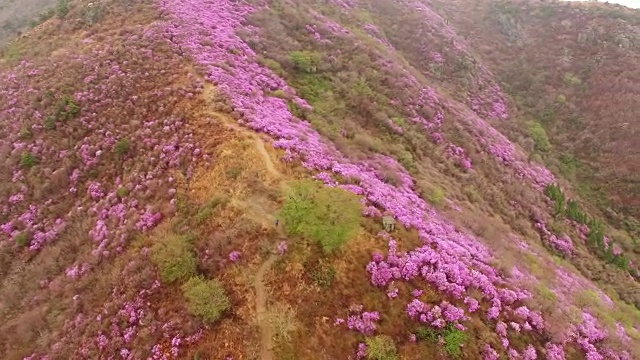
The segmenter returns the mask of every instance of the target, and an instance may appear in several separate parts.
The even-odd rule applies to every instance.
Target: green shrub
[[[55,106],[55,118],[60,121],[66,121],[77,116],[80,112],[80,108],[79,106],[72,97],[68,95],[64,95],[60,100],[58,100]]]
[[[329,253],[337,249],[357,234],[360,228],[361,210],[361,205],[357,196],[340,188],[326,187],[317,182],[311,181],[298,181],[293,184],[288,192],[286,200],[281,211],[281,217],[284,221],[286,231],[290,235],[300,235],[319,243],[325,252]]]
[[[209,201],[204,205],[200,208],[198,210],[194,217],[194,220],[197,225],[202,225],[213,216],[215,210],[218,206],[227,202],[227,199],[224,197],[220,197],[218,196]]]
[[[42,23],[52,18],[55,14],[55,9],[51,8],[47,10],[39,15],[38,18],[37,24]]]
[[[213,211],[214,209],[210,207],[204,207],[198,211],[194,217],[195,223],[199,225],[203,224],[213,216]]]
[[[230,167],[232,168],[227,169],[225,173],[226,173],[227,178],[234,180],[238,178],[242,173],[243,172],[243,168],[241,166],[237,165],[235,166]]]
[[[21,167],[26,168],[31,168],[36,165],[39,164],[39,159],[33,154],[29,152],[24,152],[21,157],[20,164]]]
[[[281,76],[286,76],[287,72],[283,69],[279,62],[276,61],[272,59],[264,58],[260,57],[262,58],[259,58],[259,62],[270,69],[275,73]]]
[[[563,79],[564,83],[569,86],[578,86],[582,84],[582,83],[581,79],[574,74],[570,73],[565,73]]]
[[[529,133],[533,140],[535,145],[536,150],[543,152],[548,152],[551,148],[551,144],[544,128],[540,123],[536,122],[529,122]]]
[[[116,194],[119,198],[123,198],[127,196],[129,193],[129,192],[128,188],[124,187],[119,187],[116,192]]]
[[[55,130],[56,128],[56,121],[55,117],[49,116],[44,121],[44,128],[47,130]]]
[[[618,267],[619,268],[628,271],[630,265],[630,261],[627,257],[622,254],[618,255],[613,255],[612,259],[609,261]],[[613,249],[613,245],[608,248]]]
[[[373,360],[395,360],[399,359],[397,352],[396,346],[392,338],[386,335],[379,335],[374,337],[370,337],[365,340],[368,347],[367,350],[367,358]]]
[[[302,119],[306,119],[306,110],[304,109],[294,102],[288,99],[287,104],[290,112],[296,117]]]
[[[540,120],[545,124],[548,125],[554,122],[556,116],[556,112],[554,108],[552,107],[546,107],[540,112],[539,116]]]
[[[445,346],[445,350],[448,354],[452,356],[457,357],[461,355],[461,347],[467,339],[467,334],[451,325],[445,330],[444,336]]]
[[[353,88],[353,89],[358,95],[371,98],[375,96],[375,92],[373,90],[369,85],[365,79],[361,78],[356,82],[356,83]]]
[[[446,200],[446,195],[443,189],[437,187],[433,189],[429,195],[429,202],[433,205],[437,207],[439,207],[443,206]]]
[[[22,247],[25,247],[29,245],[30,243],[30,237],[28,233],[24,232],[22,233],[20,233],[15,239],[16,244],[17,244]]]
[[[116,143],[114,147],[114,152],[120,157],[124,156],[125,155],[130,151],[131,145],[129,140],[127,139],[121,139],[116,142]]]
[[[20,139],[24,140],[25,139],[29,139],[33,137],[33,133],[30,127],[25,126],[20,132],[19,135]]]
[[[566,96],[563,94],[561,94],[557,96],[556,101],[561,104],[565,104],[567,101]]]
[[[560,168],[563,173],[571,175],[571,174],[576,173],[575,172],[580,166],[579,160],[576,159],[573,155],[569,154],[562,154],[560,157],[560,164],[561,162]]]
[[[318,55],[307,51],[295,51],[290,53],[290,58],[296,69],[303,72],[314,72],[318,63],[319,59]]]
[[[56,14],[58,18],[64,18],[69,12],[69,5],[68,0],[59,0],[59,1],[56,7]]]
[[[24,50],[23,45],[17,42],[12,42],[3,47],[1,52],[4,58],[10,62],[14,62],[19,60],[23,58],[23,54]]]
[[[567,204],[566,213],[567,218],[578,222],[582,224],[587,224],[589,220],[587,215],[585,214],[577,203],[577,202],[573,200],[569,200]]]
[[[279,89],[269,94],[272,96],[277,97],[282,99],[286,99],[289,97],[283,90]]]
[[[540,284],[537,289],[540,296],[546,300],[547,300],[554,303],[557,301],[557,296],[555,292],[543,284]]]
[[[403,165],[403,167],[409,171],[417,171],[417,169],[415,161],[413,156],[411,152],[405,150],[401,150],[397,156],[397,160]]]
[[[195,275],[197,268],[197,260],[194,253],[192,245],[186,237],[172,234],[154,244],[152,248],[152,259],[160,270],[160,275],[163,281],[170,283],[180,280],[185,280]]]
[[[425,340],[434,342],[438,340],[438,332],[434,329],[422,326],[421,326],[417,328],[416,327],[415,333],[416,337],[420,340]]]
[[[333,266],[328,266],[321,264],[312,271],[311,276],[312,279],[317,286],[323,287],[327,288],[331,286],[336,274],[336,270]]]
[[[557,185],[552,184],[545,186],[544,194],[552,200],[554,201],[555,205],[555,215],[563,214],[565,211],[565,205],[566,197],[560,188]]]
[[[94,3],[90,3],[84,6],[83,7],[81,12],[83,21],[87,25],[92,25],[96,23],[102,19],[104,15],[105,9],[104,5],[99,3],[95,2]]]
[[[223,313],[229,309],[231,304],[221,283],[216,280],[206,280],[201,277],[191,277],[181,288],[187,303],[187,308],[191,314],[200,318],[207,323],[212,323],[219,319]]]
[[[317,107],[319,102],[323,101],[327,93],[331,90],[332,86],[331,81],[323,76],[316,74],[302,74],[296,78],[295,83],[296,90],[299,92],[300,96],[307,100],[312,105]]]

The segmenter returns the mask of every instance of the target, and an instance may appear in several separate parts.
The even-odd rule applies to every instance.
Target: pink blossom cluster
[[[91,265],[87,263],[82,263],[84,264],[76,264],[66,269],[65,273],[67,277],[71,278],[72,279],[76,279],[80,277],[86,273],[91,269]]]
[[[18,193],[11,196],[10,196],[8,200],[9,204],[14,205],[24,201],[24,194],[20,193]]]
[[[287,241],[282,241],[278,243],[277,248],[277,252],[279,255],[283,255],[287,252],[288,246],[286,242]]]
[[[375,312],[364,312],[360,314],[350,315],[347,319],[347,327],[352,330],[356,330],[364,334],[370,335],[375,331],[376,327],[376,323],[380,318],[379,313],[374,311]]]
[[[453,324],[460,327],[462,329],[464,329],[460,322],[467,319],[465,315],[464,310],[453,305],[446,301],[443,301],[440,305],[430,306],[417,299],[413,299],[407,306],[406,311],[409,317],[413,319],[437,328],[442,328],[449,324]]]
[[[322,27],[329,33],[326,35],[341,36],[351,34],[351,32],[338,23],[314,10],[311,10],[310,13],[317,22],[322,25]],[[314,25],[314,29],[317,31],[318,27]]]
[[[330,3],[346,10],[352,9],[357,5],[357,1],[355,0],[330,0]]]
[[[155,212],[148,207],[140,216],[138,221],[136,224],[136,228],[142,231],[146,231],[156,226],[162,218],[162,214],[158,212]]]
[[[381,44],[390,49],[394,49],[393,45],[391,45],[387,39],[382,35],[380,31],[374,24],[368,23],[363,26],[363,29],[372,37]]]
[[[399,125],[395,123],[392,119],[387,119],[387,124],[391,130],[398,134],[402,135],[404,133],[404,129]]]
[[[239,260],[240,262],[241,254],[239,251],[232,251],[229,255],[229,260],[232,262],[237,263]]]
[[[305,28],[314,38],[314,40],[320,43],[326,43],[330,42],[330,41],[322,37],[322,36],[317,30],[317,26],[315,25],[309,25],[309,24],[305,26]]]
[[[367,353],[368,347],[365,343],[359,343],[358,346],[356,353],[356,359],[363,359],[367,356],[368,352]]]
[[[483,359],[486,360],[498,360],[499,356],[498,352],[494,349],[488,344],[487,343],[483,349]]]
[[[438,52],[435,51],[430,54],[433,61],[438,64],[441,64],[445,62],[445,60],[442,54],[439,52]]]
[[[561,254],[568,257],[572,256],[575,251],[571,238],[565,234],[559,236],[550,232],[546,227],[546,225],[542,222],[536,222],[535,226],[541,234],[542,238],[546,244]]]
[[[566,303],[572,303],[575,296],[581,292],[588,291],[595,293],[603,304],[610,308],[614,308],[615,304],[610,297],[592,283],[582,276],[573,273],[561,268],[555,269],[556,285],[553,290],[557,295],[559,299]]]

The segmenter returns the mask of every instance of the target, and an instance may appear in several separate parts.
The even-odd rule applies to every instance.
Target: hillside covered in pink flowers
[[[235,1],[221,0],[112,0],[60,2],[54,15],[4,48],[0,62],[0,352],[2,359],[375,359],[640,359],[640,225],[624,212],[613,219],[566,168],[568,154],[557,151],[549,124],[531,119],[531,110],[487,50],[485,38],[463,36],[449,19],[452,7],[426,0]],[[519,31],[504,14],[491,13],[510,31]],[[498,11],[513,3],[485,0]],[[577,75],[567,72],[565,82],[579,87]],[[452,16],[468,32],[466,20]],[[530,2],[528,6],[564,6]]]

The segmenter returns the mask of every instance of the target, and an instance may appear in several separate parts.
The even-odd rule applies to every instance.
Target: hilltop
[[[640,357],[640,227],[634,218],[637,184],[634,132],[640,125],[630,114],[607,118],[602,112],[633,112],[636,60],[638,12],[602,5],[507,1],[343,1],[111,0],[93,1],[59,2],[67,8],[6,45],[0,61],[0,251],[0,352],[5,359],[478,359],[631,359]],[[602,51],[607,56],[588,74],[579,66]],[[623,69],[613,95],[603,95],[615,68]],[[585,24],[594,27],[595,39],[577,32]],[[570,49],[571,62],[556,58],[563,47]],[[396,222],[393,231],[384,231],[382,217]],[[611,129],[616,121],[626,122],[624,134]],[[578,113],[582,126],[570,125]],[[621,183],[630,184],[622,197]],[[612,141],[588,140],[592,135]]]

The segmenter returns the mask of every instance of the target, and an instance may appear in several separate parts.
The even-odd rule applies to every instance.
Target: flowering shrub
[[[380,319],[380,315],[377,311],[369,312],[363,312],[363,305],[352,305],[349,310],[349,314],[346,321],[347,327],[348,329],[357,331],[366,335],[371,335],[375,332],[376,328],[376,322]],[[341,318],[337,318],[334,325],[340,325],[345,323],[345,320]]]
[[[284,255],[287,251],[288,247],[286,242],[284,241],[282,241],[278,243],[277,247],[277,251],[279,255]]]
[[[497,360],[499,359],[499,355],[490,345],[486,344],[483,350],[483,359],[486,360]]]
[[[544,241],[553,249],[557,251],[561,254],[565,256],[569,257],[573,254],[575,250],[571,238],[564,234],[561,236],[554,234],[547,230],[546,225],[542,222],[537,222],[535,226],[541,234]]]

